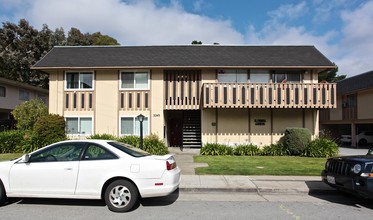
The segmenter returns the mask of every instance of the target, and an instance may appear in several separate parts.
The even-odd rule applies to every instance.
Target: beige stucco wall
[[[64,109],[63,105],[64,105],[63,99],[64,93],[64,71],[52,71],[54,72],[49,72],[49,112],[53,114],[58,114],[62,116],[64,115],[63,109]]]
[[[118,109],[119,109],[118,105],[119,101],[118,95],[119,85],[118,76],[118,71],[112,70],[100,70],[95,72],[95,94],[96,94],[94,106],[95,111],[94,124],[94,134],[107,134],[118,135],[118,126],[119,122]]]
[[[357,108],[358,110],[357,115],[358,119],[373,119],[373,107],[372,103],[373,97],[373,90],[367,90],[363,92],[359,92],[357,96],[357,104],[358,104]]]
[[[334,109],[330,109],[330,120],[342,120],[342,102],[343,104],[342,100],[342,96],[337,96],[337,108]]]
[[[163,106],[164,100],[163,101],[164,95],[164,91],[163,70],[161,69],[154,69],[156,70],[152,70],[151,74],[150,89],[152,91],[150,97],[150,101],[151,111],[146,113],[149,115],[150,119],[150,133],[153,134],[157,135],[161,140],[165,137],[164,132],[164,123],[165,125],[164,116]]]

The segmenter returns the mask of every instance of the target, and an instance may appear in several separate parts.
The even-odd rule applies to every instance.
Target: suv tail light
[[[168,161],[166,161],[166,166],[167,170],[171,170],[176,168],[177,166],[175,161],[171,163]]]

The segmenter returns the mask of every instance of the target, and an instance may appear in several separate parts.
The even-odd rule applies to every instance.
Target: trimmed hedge
[[[0,132],[0,153],[19,153],[21,152],[21,148],[25,142],[24,139],[24,137],[26,133],[25,131],[15,130],[12,130],[8,131]]]
[[[291,155],[298,156],[302,154],[305,150],[309,143],[310,143],[312,135],[310,130],[306,128],[287,128],[285,131],[285,135],[283,138],[283,144],[287,147],[290,152]]]

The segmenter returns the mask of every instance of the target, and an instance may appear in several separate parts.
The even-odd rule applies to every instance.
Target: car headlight
[[[353,168],[353,172],[356,174],[360,173],[361,172],[361,168],[362,168],[360,164],[355,164]]]

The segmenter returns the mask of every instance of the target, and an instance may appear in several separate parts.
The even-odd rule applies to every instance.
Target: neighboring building
[[[373,107],[372,103],[373,99],[373,70],[365,73],[348,78],[337,82],[337,100],[338,104],[336,109],[324,110],[320,116],[320,127],[330,132],[338,138],[340,135],[349,136],[352,146],[359,144],[363,145],[367,143],[373,143]]]
[[[45,102],[48,106],[48,90],[36,87],[23,83],[3,78],[0,77],[0,131],[8,130],[14,126],[14,120],[12,114],[11,116],[11,111],[18,105],[24,102],[32,99],[39,98]]]
[[[336,107],[336,84],[318,84],[318,74],[323,71],[335,68],[333,64],[313,46],[218,46],[191,45],[187,46],[161,46],[55,47],[32,68],[49,73],[50,85],[49,112],[64,116],[67,124],[67,133],[72,136],[83,136],[106,133],[114,135],[139,135],[139,123],[135,118],[140,114],[145,115],[144,134],[154,134],[164,139],[168,146],[198,147],[206,143],[224,143],[228,144],[249,143],[264,145],[277,142],[284,134],[286,127],[300,127],[309,128],[314,136],[319,134],[319,109]]]

